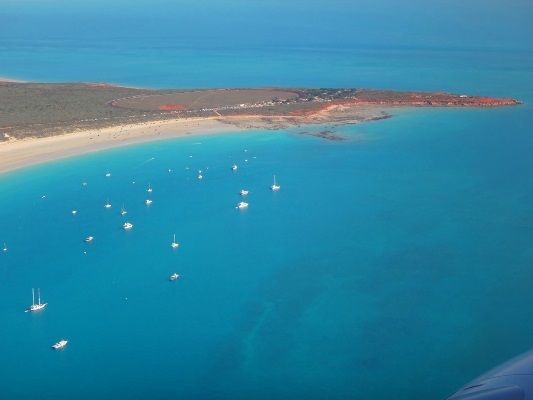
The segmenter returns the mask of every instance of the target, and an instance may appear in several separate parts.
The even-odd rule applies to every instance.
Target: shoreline
[[[98,129],[90,129],[41,138],[30,138],[0,142],[0,175],[27,167],[54,161],[124,146],[174,138],[186,137],[190,135],[202,135],[242,131],[244,129],[237,126],[221,122],[214,118],[197,118],[156,121],[122,125]]]
[[[385,111],[387,107],[367,106],[358,105],[351,107],[344,105],[327,103],[309,113],[286,115],[266,115],[256,114],[234,115],[165,119],[123,124],[106,127],[82,129],[45,137],[30,137],[0,142],[0,175],[27,167],[54,161],[124,146],[168,139],[173,139],[195,135],[206,135],[261,130],[277,131],[292,127],[323,124],[344,125],[379,120],[392,116]],[[327,137],[316,134],[324,139],[337,140],[335,136]]]

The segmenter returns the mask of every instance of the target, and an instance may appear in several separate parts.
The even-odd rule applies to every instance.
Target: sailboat
[[[8,248],[5,242],[4,241],[3,249],[1,249],[5,252],[9,251],[8,250]]]
[[[107,200],[104,206],[107,210],[108,209],[112,207],[111,202],[110,204],[109,200]]]
[[[120,214],[123,216],[127,214],[127,210],[125,209],[124,204],[121,208]]]
[[[32,304],[29,308],[24,311],[27,312],[33,312],[38,311],[44,309],[47,305],[47,303],[41,303],[40,293],[40,289],[38,289],[38,302],[36,305],[35,301],[34,288],[32,288]]]
[[[150,184],[149,183],[147,190],[148,193],[152,193],[153,191],[153,189],[152,189]]]
[[[174,250],[175,249],[179,247],[179,243],[176,242],[176,238],[174,233],[173,238],[173,240],[171,244],[171,246]]]
[[[56,343],[51,346],[54,350],[59,350],[63,348],[68,344],[68,340],[64,339],[61,339],[60,341]]]
[[[273,179],[273,183],[270,188],[271,188],[272,191],[276,191],[280,190],[280,184],[279,186],[276,182],[276,177],[274,174]]]

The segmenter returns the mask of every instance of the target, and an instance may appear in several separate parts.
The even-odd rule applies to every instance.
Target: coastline
[[[275,131],[290,127],[325,124],[344,125],[378,120],[390,117],[385,107],[369,106],[349,106],[334,104],[324,104],[319,108],[307,113],[288,115],[273,115],[267,116],[258,114],[185,118],[181,117],[118,125],[108,127],[84,129],[45,137],[30,137],[0,142],[0,175],[27,167],[53,161],[123,146],[161,140],[185,137],[192,135],[205,135],[263,129]],[[337,140],[335,136],[324,136],[319,133],[315,135],[324,139]]]
[[[42,138],[29,138],[4,142],[0,142],[0,174],[2,174],[30,166],[118,147],[159,140],[183,137],[196,134],[214,134],[241,130],[243,129],[233,125],[223,123],[213,118],[196,118],[182,119],[146,122],[95,129],[90,129]]]

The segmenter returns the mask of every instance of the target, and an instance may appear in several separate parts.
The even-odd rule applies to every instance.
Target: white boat
[[[246,202],[240,201],[242,202],[239,202],[236,206],[237,209],[243,209],[247,208],[249,204]]]
[[[153,191],[153,190],[150,185],[149,183],[147,190],[146,190],[148,193],[152,193]]]
[[[178,279],[179,278],[179,274],[178,273],[174,273],[170,275],[169,279],[170,281],[174,281]]]
[[[32,304],[29,308],[24,311],[27,312],[32,312],[39,311],[43,309],[47,306],[47,303],[41,303],[40,293],[40,289],[38,289],[38,303],[35,303],[34,287],[33,289],[32,287]]]
[[[94,237],[93,236],[89,236],[87,237],[83,240],[87,243],[91,243],[94,239]]]
[[[145,199],[145,204],[148,206],[152,204],[153,201],[151,199],[147,199],[146,201]]]
[[[108,209],[112,207],[111,202],[110,204],[109,200],[107,200],[104,206],[104,208]]]
[[[107,177],[111,177],[111,173],[109,172],[108,172],[104,175]]]
[[[125,216],[127,214],[127,210],[125,209],[124,204],[121,208],[120,214],[123,216]]]
[[[281,186],[276,183],[276,177],[274,174],[273,179],[273,183],[270,188],[271,188],[272,191],[276,191],[280,190]]]
[[[236,171],[238,168],[236,164],[233,164],[231,168],[232,171]]]
[[[176,242],[176,238],[174,233],[173,238],[173,240],[171,244],[171,246],[174,250],[175,249],[179,247],[179,243]]]
[[[197,178],[198,180],[202,180],[203,178],[203,177],[200,173]]]
[[[77,210],[72,210],[71,214],[72,212],[72,215],[76,215],[77,214]]]
[[[8,248],[5,242],[4,243],[2,250],[5,252],[9,251],[8,250]]]
[[[247,196],[249,194],[249,190],[242,189],[240,192],[240,195],[243,196]]]
[[[123,229],[126,230],[131,230],[133,228],[133,224],[129,222],[125,222],[123,225]]]
[[[54,350],[58,350],[63,348],[68,344],[68,340],[63,339],[58,342],[52,345],[52,347]]]

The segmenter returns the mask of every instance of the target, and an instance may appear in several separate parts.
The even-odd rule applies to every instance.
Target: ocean
[[[349,126],[296,127],[280,131],[250,131],[167,140],[120,148],[34,166],[0,176],[0,241],[9,247],[0,257],[0,397],[7,399],[92,399],[96,398],[159,399],[441,399],[477,375],[532,347],[533,322],[528,305],[533,302],[533,134],[533,54],[526,49],[443,46],[374,46],[259,43],[210,46],[209,37],[196,39],[195,45],[149,37],[131,43],[124,39],[88,40],[85,31],[39,37],[31,30],[26,37],[0,39],[0,76],[49,81],[103,81],[142,87],[238,87],[267,86],[360,87],[443,91],[520,98],[523,106],[493,109],[392,109],[390,119]],[[23,313],[31,303],[31,288],[40,288],[47,309],[39,313]],[[301,133],[324,129],[332,130],[346,140],[333,142]],[[235,210],[242,188],[250,189],[247,210]],[[70,341],[64,350],[52,351],[49,346],[63,337]],[[269,190],[274,174],[282,190]],[[173,251],[170,246],[174,233],[181,247]],[[135,225],[128,233],[121,227],[126,220]],[[177,271],[181,278],[173,283],[167,277]],[[91,245],[82,241],[88,234],[96,237]],[[129,211],[126,217],[119,215],[122,205]],[[204,180],[195,178],[201,168]]]

